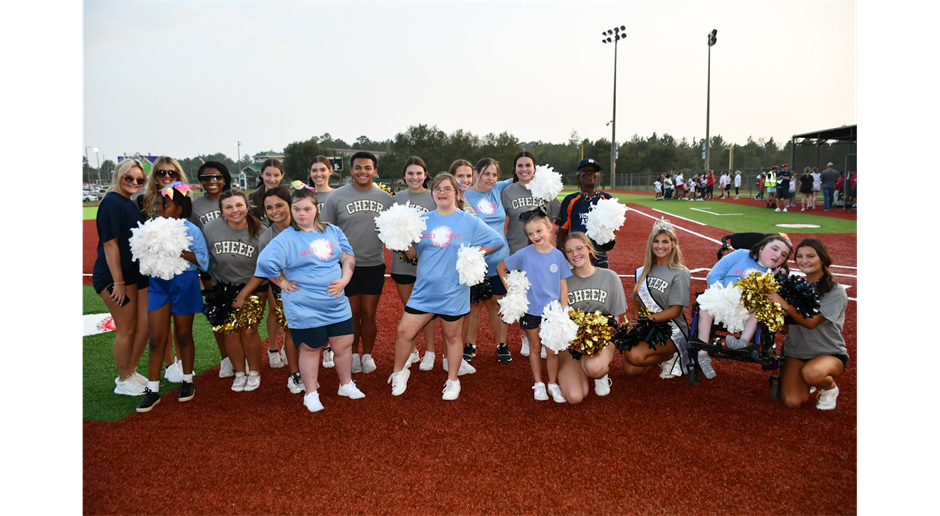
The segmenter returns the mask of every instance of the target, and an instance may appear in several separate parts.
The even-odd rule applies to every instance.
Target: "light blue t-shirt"
[[[324,231],[298,231],[292,228],[285,229],[267,245],[258,257],[255,276],[266,278],[277,278],[282,270],[286,277],[298,285],[298,290],[294,292],[282,291],[282,300],[288,325],[291,329],[308,329],[321,327],[350,319],[352,315],[348,299],[344,294],[334,298],[327,293],[327,288],[334,281],[343,277],[340,262],[343,251],[353,256],[353,250],[344,234],[337,226],[329,224]]]
[[[529,303],[527,314],[541,317],[544,307],[554,300],[561,300],[560,281],[573,275],[562,252],[555,248],[547,253],[540,253],[531,244],[515,253],[505,260],[506,270],[520,270],[525,271],[530,284],[527,296]]]
[[[496,266],[509,256],[509,247],[505,235],[506,213],[501,201],[501,193],[512,181],[508,179],[499,182],[488,192],[478,192],[471,190],[467,190],[464,195],[474,210],[477,216],[504,238],[504,246],[484,257],[488,266],[487,276],[497,276]]]
[[[207,244],[200,228],[187,219],[182,219],[187,230],[187,236],[192,237],[192,243],[188,250],[195,254],[198,264],[198,270],[207,271],[209,266],[209,254]],[[192,271],[197,269],[197,265],[188,261],[189,265],[186,271]]]
[[[450,316],[459,316],[470,312],[470,287],[459,283],[459,274],[456,268],[458,253],[461,245],[492,247],[504,246],[505,242],[500,235],[475,216],[459,210],[449,215],[439,215],[435,209],[427,214],[427,229],[416,246],[418,258],[416,282],[407,306],[424,312]],[[496,273],[488,270],[487,275]]]
[[[756,261],[750,258],[749,249],[740,249],[732,252],[721,258],[707,275],[707,285],[709,286],[720,281],[722,285],[726,287],[733,284],[740,278],[747,275],[752,271],[767,272],[768,269],[760,266]]]

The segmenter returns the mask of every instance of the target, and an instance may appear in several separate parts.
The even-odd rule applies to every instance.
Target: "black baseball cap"
[[[587,158],[581,160],[578,165],[577,170],[579,170],[589,165],[592,165],[597,168],[598,171],[601,171],[602,169],[601,165],[594,159]]]

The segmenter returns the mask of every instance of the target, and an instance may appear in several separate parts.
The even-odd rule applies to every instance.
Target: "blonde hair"
[[[117,166],[112,177],[112,181],[108,192],[118,192],[120,183],[123,179],[123,176],[127,174],[133,168],[138,168],[146,179],[146,173],[141,164],[133,159],[128,158],[121,161]]]
[[[189,181],[179,162],[174,158],[166,156],[160,156],[153,164],[151,168],[151,173],[147,183],[147,189],[143,197],[143,207],[147,216],[152,217],[155,215],[160,189],[157,185],[157,170],[162,165],[168,164],[177,172],[178,176],[177,180],[189,185]]]
[[[652,245],[655,237],[661,234],[666,234],[669,238],[672,244],[672,249],[667,266],[672,269],[687,269],[683,264],[683,260],[677,237],[674,228],[667,222],[659,221],[655,223],[654,228],[649,237],[646,248],[643,270],[640,277],[636,281],[633,292],[634,296],[638,295],[639,290],[645,281],[652,267],[657,261],[652,249]]]

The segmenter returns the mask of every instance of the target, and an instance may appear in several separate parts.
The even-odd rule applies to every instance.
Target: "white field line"
[[[715,213],[705,209],[694,208],[690,208],[691,210],[700,212],[715,216],[740,216],[743,214],[739,213],[731,213],[721,214]]]

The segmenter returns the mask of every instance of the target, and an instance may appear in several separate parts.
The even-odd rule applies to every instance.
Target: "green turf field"
[[[113,394],[114,380],[117,375],[112,349],[114,338],[113,331],[101,334],[83,337],[83,420],[104,421],[116,421],[134,412],[143,397],[119,396]],[[194,375],[198,375],[204,371],[218,365],[221,359],[209,324],[205,317],[199,316],[194,318],[193,333],[195,342],[214,344],[196,346]],[[91,286],[83,286],[83,314],[107,313],[107,308]],[[161,373],[161,395],[174,390],[179,385],[164,380]],[[148,351],[145,351],[137,371],[147,377]],[[259,330],[262,340],[267,339],[265,324],[259,324]]]

